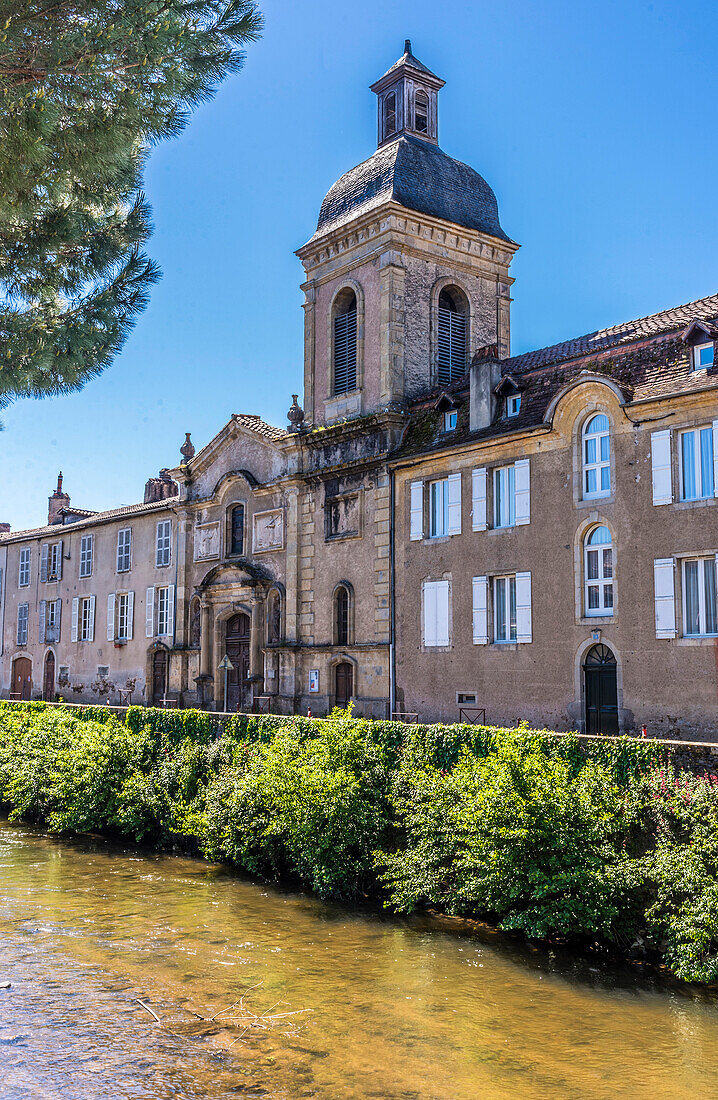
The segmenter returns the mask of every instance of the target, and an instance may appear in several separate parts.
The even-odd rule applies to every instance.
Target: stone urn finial
[[[180,449],[180,452],[183,457],[183,462],[185,463],[190,461],[195,456],[195,448],[191,441],[191,433],[185,433],[186,438],[184,443]]]
[[[287,414],[289,425],[289,432],[296,433],[301,430],[304,419],[304,412],[298,404],[298,395],[294,394],[292,404]]]

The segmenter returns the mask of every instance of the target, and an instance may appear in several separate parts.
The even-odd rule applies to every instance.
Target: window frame
[[[120,641],[128,641],[130,637],[129,632],[129,627],[130,623],[129,616],[130,596],[129,592],[117,592],[115,595],[115,640]],[[123,616],[124,618],[124,628],[123,625]]]
[[[699,344],[695,344],[692,349],[691,359],[692,371],[707,370],[715,365],[715,344],[711,341],[707,341]],[[711,351],[711,358],[709,362],[701,363],[701,352],[708,349]]]
[[[335,645],[344,647],[351,644],[351,616],[352,594],[347,584],[341,583],[335,588],[333,605],[334,621],[334,631]],[[340,607],[340,601],[343,593],[343,606]]]
[[[62,541],[48,544],[47,577],[47,582],[55,582],[61,578],[61,567]]]
[[[594,411],[585,419],[581,432],[581,483],[583,500],[593,500],[610,496],[612,491],[611,458],[611,422],[606,411]],[[605,418],[608,426],[605,430],[590,432],[589,427],[599,417]],[[587,460],[587,444],[589,439],[596,441],[596,460],[591,461]],[[588,490],[588,474],[595,471],[597,487],[594,491]],[[608,457],[603,459],[601,442],[605,437],[608,441]],[[608,470],[608,487],[604,489],[601,485],[603,468]]]
[[[332,366],[331,393],[332,397],[343,397],[356,392],[359,387],[358,374],[358,351],[359,301],[356,291],[352,285],[341,288],[333,301],[331,315],[331,362]],[[349,301],[348,308],[341,302]]]
[[[31,547],[25,547],[20,549],[18,567],[18,588],[28,587],[30,584],[31,558]]]
[[[413,108],[414,106],[414,124],[413,128],[416,133],[423,134],[428,136],[429,132],[429,124],[430,104],[428,92],[420,88],[415,90]],[[425,105],[425,111],[423,111],[425,122],[424,128],[420,129],[418,123],[418,114],[417,107],[420,97]]]
[[[444,412],[444,424],[443,431],[446,433],[456,430],[458,417],[458,411],[454,409],[452,410],[448,410]]]
[[[131,571],[132,565],[132,527],[125,527],[118,530],[117,537],[116,570],[117,573],[125,573]],[[125,545],[121,546],[121,536],[129,536],[124,540]],[[127,564],[121,564],[126,560]]]
[[[436,479],[429,482],[429,527],[428,538],[439,538],[448,536],[449,520],[449,498],[448,477]],[[435,514],[434,505],[435,487],[441,486],[441,515],[443,530],[435,530],[434,526]]]
[[[91,533],[81,535],[80,542],[79,573],[79,577],[83,579],[91,577],[93,573],[94,561],[94,535]]]
[[[157,521],[156,532],[156,560],[155,564],[156,568],[165,568],[171,564],[171,555],[172,523],[171,519]],[[159,533],[161,528],[165,530],[164,534]],[[164,558],[167,560],[160,560]]]
[[[683,637],[690,639],[713,638],[718,637],[718,605],[715,599],[716,586],[718,581],[718,571],[715,555],[701,556],[697,555],[681,559],[681,572],[683,631]],[[691,632],[687,629],[688,623],[688,586],[686,578],[686,566],[695,562],[698,566],[698,632]],[[706,617],[706,590],[705,573],[707,564],[712,565],[713,577],[714,601],[713,613],[715,630],[710,631],[705,629],[708,625]]]
[[[691,502],[708,500],[714,498],[715,482],[713,429],[712,425],[702,425],[678,431],[679,496],[680,502]],[[684,438],[694,436],[693,453],[693,469],[692,474],[694,482],[700,481],[700,490],[693,496],[688,496],[685,491],[686,477],[686,467],[684,449]],[[708,461],[707,466],[710,482],[709,491],[705,491],[704,475],[705,471],[703,461],[704,453],[702,444],[704,432],[707,433],[708,445]]]
[[[492,473],[493,507],[493,527],[497,530],[516,527],[516,486],[515,463],[505,466],[494,467]],[[506,500],[508,501],[508,522],[501,522],[502,503]],[[502,481],[506,481],[506,489],[504,492],[500,487]]]
[[[84,642],[93,641],[94,631],[94,626],[92,613],[93,607],[92,596],[79,596],[78,613],[78,642]]]
[[[158,586],[155,588],[156,600],[156,637],[166,637],[170,635],[169,627],[171,619],[170,610],[170,591],[172,586]],[[164,625],[163,622],[163,613],[164,615]]]
[[[521,403],[521,393],[516,394],[511,394],[506,397],[506,418],[513,418],[519,415]]]
[[[16,631],[16,646],[27,646],[29,639],[29,602],[25,602],[18,604],[17,612]]]
[[[583,614],[585,618],[613,617],[615,613],[615,568],[613,534],[606,523],[591,525],[583,538]],[[604,527],[610,536],[610,542],[590,544],[589,540],[594,533]],[[595,554],[597,562],[597,576],[589,578],[589,554]],[[590,608],[589,589],[598,589],[599,599],[598,607]],[[610,576],[606,572],[606,551],[610,552]],[[606,604],[606,591],[608,587],[611,592],[611,605]]]
[[[244,502],[238,501],[229,506],[228,528],[229,538],[229,556],[243,556],[246,539],[246,507]],[[234,537],[235,535],[235,523],[234,521],[235,513],[241,510],[242,521],[241,522],[241,542],[240,549],[236,549]]]
[[[468,298],[464,291],[453,282],[440,287],[436,296],[436,331],[435,353],[436,369],[436,384],[443,386],[450,385],[466,375],[468,366],[468,353],[470,342],[470,306]],[[449,299],[454,309],[442,304],[442,297]]]
[[[382,107],[383,125],[383,138],[386,139],[398,133],[398,99],[396,89],[392,89],[385,94]],[[392,106],[393,116],[393,124],[390,129],[389,122],[389,106],[390,102]]]
[[[513,644],[518,642],[517,621],[516,586],[516,573],[496,575],[491,578],[492,602],[493,642],[500,645]],[[499,611],[503,612],[504,626],[508,627],[507,636],[501,636],[499,626]],[[510,617],[513,610],[513,623]],[[512,608],[512,594],[513,596],[513,609]],[[501,596],[499,586],[501,585]]]

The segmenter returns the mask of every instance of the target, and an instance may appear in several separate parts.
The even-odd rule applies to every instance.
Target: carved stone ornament
[[[200,561],[215,559],[219,557],[220,536],[219,523],[214,521],[214,523],[197,526],[194,533],[194,561]]]
[[[304,417],[304,411],[298,404],[298,395],[294,393],[292,404],[287,414],[289,425],[289,431],[293,433],[299,432],[302,428]]]
[[[254,552],[282,549],[284,542],[284,518],[282,509],[278,509],[254,514],[254,527],[253,548]]]
[[[195,448],[191,441],[191,433],[188,432],[184,434],[186,436],[184,444],[180,447],[180,452],[183,457],[183,462],[188,462],[195,456]]]

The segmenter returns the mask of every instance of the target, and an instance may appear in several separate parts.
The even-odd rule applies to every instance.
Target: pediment
[[[207,572],[197,587],[201,591],[213,587],[240,586],[253,587],[258,584],[272,583],[273,579],[269,573],[263,568],[246,559],[220,563]]]

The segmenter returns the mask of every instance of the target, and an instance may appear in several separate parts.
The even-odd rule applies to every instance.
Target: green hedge
[[[0,805],[10,816],[63,832],[98,831],[157,846],[182,846],[260,877],[294,879],[326,898],[371,898],[400,912],[434,906],[445,912],[482,918],[535,938],[598,942],[629,953],[653,951],[681,978],[706,982],[718,979],[718,777],[678,775],[670,767],[660,744],[624,739],[590,742],[542,731],[466,726],[418,726],[364,720],[338,710],[327,719],[239,715],[223,720],[203,712],[129,708],[124,722],[104,707],[56,707],[29,703],[0,705]]]

